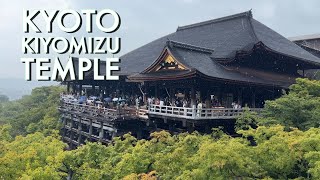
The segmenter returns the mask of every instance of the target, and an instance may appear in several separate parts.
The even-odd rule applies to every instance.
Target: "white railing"
[[[169,117],[173,117],[191,119],[231,119],[236,117],[242,114],[242,113],[247,110],[242,108],[240,109],[226,108],[204,108],[200,109],[196,108],[189,108],[179,107],[165,106],[155,105],[153,104],[149,106],[149,110],[148,113],[152,115],[160,115]],[[250,108],[252,109],[247,109],[250,111],[260,112],[262,108]]]
[[[150,115],[160,115],[166,117],[171,117],[189,119],[233,119],[240,115],[247,110],[257,112],[259,113],[262,109],[260,108],[252,108],[248,109],[240,108],[242,109],[224,108],[205,108],[199,109],[195,107],[193,108],[176,107],[170,106],[163,106],[151,104],[148,109],[149,110],[143,109],[138,109],[130,107],[120,108],[116,109],[112,109],[101,107],[87,105],[68,102],[63,102],[63,107],[67,110],[72,111],[76,111],[82,113],[86,113],[93,116],[102,116],[108,118],[117,118],[121,117],[135,118],[137,117],[143,119],[148,119]]]

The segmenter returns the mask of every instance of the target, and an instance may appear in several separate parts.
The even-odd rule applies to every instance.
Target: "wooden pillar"
[[[74,124],[73,114],[72,116],[71,114],[71,119],[70,132],[70,138],[71,142],[72,142],[74,134],[73,130]]]
[[[101,120],[100,125],[100,130],[99,137],[99,141],[102,141],[104,136],[103,123]]]
[[[79,134],[78,139],[78,145],[81,145],[82,131],[82,119],[79,115],[79,119],[78,132],[78,136]]]
[[[187,127],[187,123],[186,119],[183,119],[182,122],[182,127]]]
[[[67,93],[70,93],[70,82],[67,82]]]
[[[210,126],[208,125],[206,125],[205,128],[205,133],[210,134],[211,132]]]
[[[108,89],[110,89],[109,85],[106,85],[105,88],[105,93],[106,95],[104,96],[109,97],[110,95],[110,90]]]
[[[210,104],[211,100],[210,102],[211,99],[209,87],[206,92],[205,105],[206,108],[209,108],[211,106]]]
[[[92,123],[92,119],[90,119],[89,122],[89,140],[93,139],[92,138],[93,128]]]
[[[146,104],[147,104],[147,88],[148,88],[146,83],[143,87],[143,103]]]
[[[67,136],[66,135],[67,129],[66,130],[67,120],[65,116],[64,118],[64,114],[62,118],[63,118],[63,137]]]
[[[275,88],[273,84],[272,91],[272,99],[275,99]]]
[[[174,98],[174,94],[175,88],[171,87],[169,91],[170,97],[170,101],[173,106],[175,99]]]
[[[253,88],[252,95],[252,108],[255,108],[256,106],[256,102],[255,104],[256,98],[255,88],[254,90]]]
[[[191,107],[194,105],[196,105],[196,101],[195,88],[193,85],[191,88],[191,95],[190,93],[191,99]]]
[[[142,130],[140,126],[139,125],[137,132],[137,139],[142,139]]]
[[[117,136],[117,130],[116,130],[112,132],[112,139]]]
[[[242,105],[242,88],[239,88],[238,91],[237,103],[240,105]]]
[[[203,85],[202,85],[198,88],[201,88],[199,90],[200,94],[199,98],[200,96],[200,102],[203,102],[201,103],[205,102],[207,93],[206,91],[207,87],[203,87]]]
[[[95,92],[96,94],[95,90],[95,86],[96,85],[92,84],[92,95],[95,96],[96,95]]]
[[[176,124],[174,123],[170,123],[169,126],[169,131],[171,132],[175,132],[176,130]]]
[[[219,102],[221,106],[223,106],[222,97],[222,92],[221,87],[218,87],[217,90],[217,95],[218,93],[217,97],[218,95],[217,101],[218,99],[218,104]]]
[[[102,90],[103,88],[102,97],[103,99],[107,97],[107,92],[106,94],[107,90],[107,88],[108,87],[104,86],[103,86]]]
[[[79,95],[82,96],[83,95],[82,90],[82,83],[80,83],[79,86]]]
[[[72,93],[75,94],[76,94],[76,86],[73,82],[72,87]]]
[[[187,123],[187,131],[190,133],[194,132],[195,128],[195,127],[194,123]]]
[[[155,98],[159,98],[158,89],[158,85],[156,83],[155,88]]]
[[[103,98],[103,94],[102,90],[103,90],[102,86],[99,86],[99,97],[102,98]]]

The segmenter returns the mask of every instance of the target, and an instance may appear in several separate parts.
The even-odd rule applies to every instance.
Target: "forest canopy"
[[[17,101],[4,103],[0,111],[1,116],[0,137],[0,179],[127,179],[264,179],[320,179],[320,128],[318,128],[320,120],[320,82],[303,79],[298,79],[296,84],[292,85],[289,92],[278,99],[266,102],[266,106],[262,115],[246,113],[239,117],[236,124],[237,136],[231,136],[226,134],[219,129],[215,129],[211,134],[189,133],[184,133],[177,135],[172,135],[165,131],[153,132],[148,140],[139,140],[129,134],[115,138],[111,144],[107,146],[97,143],[88,143],[74,150],[66,151],[67,145],[62,142],[58,132],[60,126],[57,109],[59,98],[59,93],[64,90],[60,87],[44,87],[35,89],[30,96],[26,96]]]

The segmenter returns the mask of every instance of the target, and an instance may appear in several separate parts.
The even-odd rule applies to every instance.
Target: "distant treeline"
[[[4,103],[9,101],[9,97],[5,95],[1,94],[0,95],[0,103]]]

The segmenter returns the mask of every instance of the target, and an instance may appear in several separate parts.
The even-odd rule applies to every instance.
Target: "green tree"
[[[5,125],[0,126],[0,141],[6,141],[8,142],[12,140],[12,136],[10,134],[11,129],[12,131],[12,126],[8,124],[3,124]]]
[[[235,129],[236,131],[243,130],[247,130],[251,128],[256,128],[258,124],[258,122],[261,122],[262,120],[262,118],[258,116],[258,113],[256,112],[250,112],[249,108],[245,107],[243,113],[237,117],[235,125]]]
[[[291,86],[290,87],[290,92],[275,100],[266,102],[264,111],[264,115],[270,123],[272,121],[283,125],[289,127],[297,127],[302,130],[305,130],[312,127],[319,127],[320,119],[320,81],[304,79],[297,79],[297,83]]]
[[[45,136],[40,132],[28,135],[26,137],[18,136],[11,142],[7,142],[1,141],[2,146],[2,150],[0,158],[0,175],[1,179],[16,179],[25,177],[40,176],[40,175],[44,178],[42,175],[48,176],[49,174],[53,177],[56,177],[51,179],[58,179],[58,176],[61,177],[58,170],[51,168],[50,163],[52,159],[56,158],[57,154],[62,152],[66,145],[58,139],[61,138],[57,135]]]
[[[0,124],[10,124],[12,127],[11,135],[15,136],[18,135],[25,135],[29,133],[39,132],[49,133],[53,130],[57,130],[61,127],[59,121],[59,113],[57,109],[59,102],[59,94],[64,90],[58,86],[50,86],[48,87],[42,87],[33,89],[32,93],[28,96],[24,96],[22,99],[15,101],[4,103],[1,111],[0,112]]]

